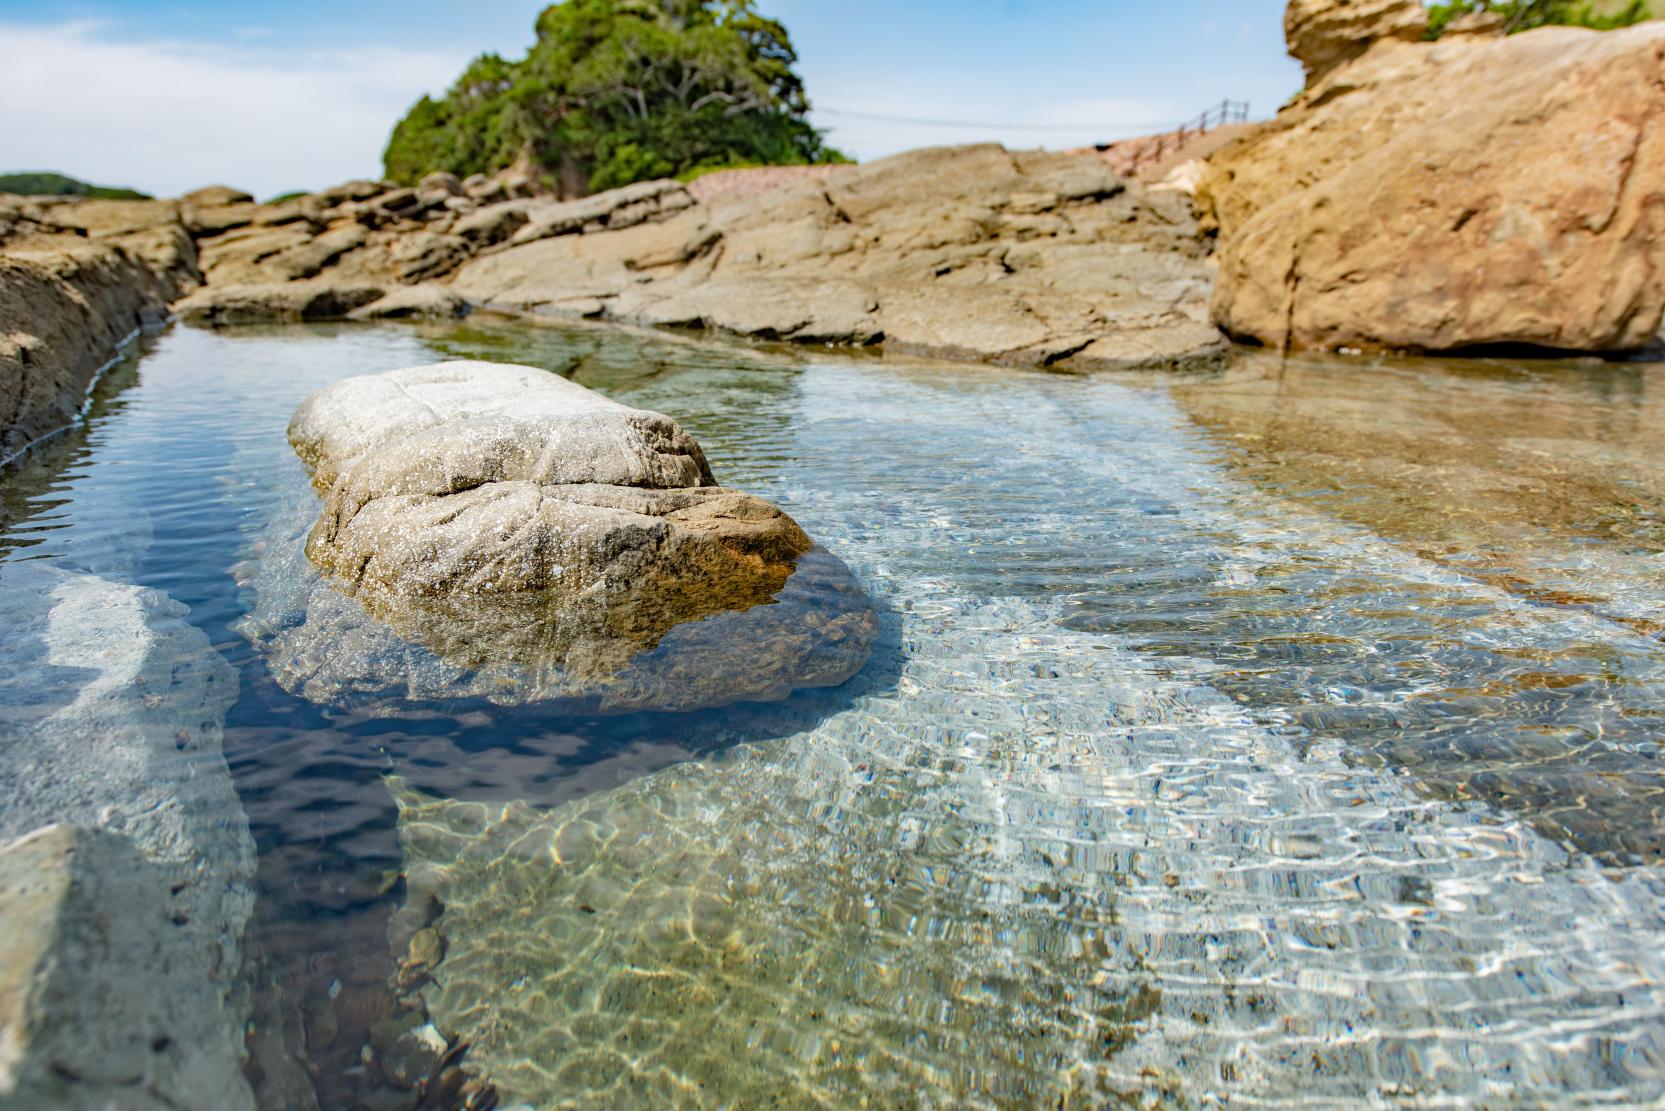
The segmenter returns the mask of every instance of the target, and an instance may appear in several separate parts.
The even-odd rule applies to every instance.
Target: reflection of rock
[[[307,555],[338,585],[312,580],[293,560],[271,557],[273,583],[261,589],[260,635],[269,639],[279,681],[317,701],[482,696],[506,702],[558,699],[592,709],[690,709],[744,699],[777,698],[798,687],[837,685],[860,668],[877,627],[869,606],[841,563],[818,551],[788,515],[758,498],[716,486],[697,443],[667,417],[621,405],[539,369],[474,363],[451,363],[347,380],[317,392],[297,410],[289,435],[328,501],[307,543]],[[351,639],[353,651],[329,651],[324,645]]]
[[[236,696],[236,677],[198,631],[183,622],[184,608],[151,591],[26,562],[0,568],[0,733],[0,838],[28,837],[2,852],[0,935],[10,950],[0,973],[21,978],[0,991],[0,1107],[248,1107],[253,1103],[241,1073],[242,1021],[232,997],[241,964],[241,934],[251,906],[255,848],[219,747],[224,713]]]
[[[1438,350],[1497,342],[1586,350],[1636,349],[1654,340],[1665,308],[1665,125],[1665,26],[1656,23],[1605,33],[1554,26],[1504,38],[1465,38],[1428,44],[1385,43],[1318,81],[1276,120],[1213,158],[1198,197],[1223,242],[1214,318],[1230,333],[1274,346],[1370,346]]]

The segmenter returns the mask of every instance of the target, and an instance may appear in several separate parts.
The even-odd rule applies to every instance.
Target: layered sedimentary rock
[[[1214,319],[1231,334],[1275,346],[1378,346],[1432,351],[1506,342],[1585,350],[1624,350],[1648,345],[1659,331],[1665,294],[1665,26],[1649,24],[1605,33],[1555,26],[1505,38],[1468,37],[1434,43],[1384,43],[1319,81],[1270,125],[1214,158],[1198,199],[1222,243]]]
[[[355,182],[274,205],[234,204],[217,209],[223,216],[198,238],[206,286],[175,306],[182,318],[210,324],[232,324],[260,320],[310,320],[339,318],[357,312],[372,316],[454,316],[459,312],[456,300],[409,296],[409,288],[444,280],[476,254],[513,239],[524,244],[544,237],[606,231],[662,219],[694,203],[680,184],[667,181],[646,182],[571,202],[528,196],[492,181],[477,182],[471,191],[447,175],[433,175],[417,188],[400,188],[378,182]]]
[[[174,309],[185,319],[212,325],[364,317],[457,315],[471,305],[655,325],[704,327],[764,338],[811,343],[884,344],[891,350],[1030,366],[1092,368],[1191,364],[1220,358],[1224,341],[1207,318],[1211,271],[1186,198],[1116,177],[1095,153],[1015,152],[985,145],[917,151],[864,166],[796,168],[714,176],[708,184],[646,181],[574,201],[532,196],[501,181],[458,182],[438,174],[412,189],[365,180],[268,205],[219,186],[172,201],[112,202],[28,205],[58,214],[48,230],[79,236],[77,223],[166,239],[193,268]],[[166,261],[160,239],[150,248],[159,265]]]
[[[1335,69],[1362,55],[1378,41],[1414,42],[1423,39],[1428,27],[1428,14],[1422,0],[1291,0],[1284,15],[1284,29],[1290,55],[1302,63],[1308,84],[1318,81]]]
[[[151,590],[24,561],[0,569],[0,757],[0,896],[0,1108],[250,1108],[254,1102],[241,1072],[243,1021],[238,984],[243,926],[251,910],[256,851],[220,748],[225,711],[236,698],[237,676],[184,617],[186,608]]]
[[[746,699],[777,698],[798,687],[837,685],[861,668],[877,627],[870,607],[842,565],[817,548],[790,517],[757,497],[717,485],[696,441],[665,416],[627,407],[536,368],[457,362],[347,380],[313,394],[294,415],[289,438],[327,500],[306,542],[307,557],[328,578],[301,586],[302,598],[268,603],[301,578],[277,558],[261,603],[290,613],[255,637],[269,647],[280,682],[318,701],[343,703],[384,698],[485,697],[508,703],[560,700],[576,710],[688,709]],[[319,650],[330,641],[353,644],[351,652]]]
[[[181,220],[177,202],[78,200],[67,198],[20,198],[0,195],[0,462],[74,421],[98,372],[114,358],[123,341],[144,326],[164,320],[167,303],[198,284],[194,243]]]
[[[164,314],[168,293],[165,281],[121,247],[79,240],[65,245],[0,253],[0,462],[76,420],[95,375],[114,357],[123,341],[148,321],[156,321]]]
[[[1210,275],[1186,199],[1170,193],[1151,193],[1114,175],[1092,154],[1019,153],[985,145],[915,151],[754,196],[720,195],[659,222],[605,234],[552,238],[487,254],[459,270],[452,287],[472,302],[502,308],[657,325],[708,327],[750,336],[804,342],[885,345],[888,350],[1030,366],[1109,367],[1177,365],[1213,358],[1222,353],[1221,339],[1206,317]]]

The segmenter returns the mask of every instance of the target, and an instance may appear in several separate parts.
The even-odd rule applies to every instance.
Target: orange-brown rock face
[[[1665,310],[1665,26],[1651,24],[1609,33],[1551,27],[1507,38],[1416,44],[1384,43],[1320,81],[1267,128],[1215,157],[1198,199],[1222,241],[1214,318],[1229,334],[1277,347],[1375,346],[1428,351],[1507,342],[1592,351],[1633,349],[1653,341]]]
[[[1284,27],[1290,55],[1303,63],[1309,85],[1366,52],[1374,43],[1384,40],[1415,41],[1422,39],[1428,26],[1428,14],[1421,0],[1291,0],[1285,12]]]

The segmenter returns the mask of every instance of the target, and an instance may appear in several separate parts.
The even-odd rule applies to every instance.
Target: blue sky
[[[167,195],[218,180],[264,195],[376,174],[387,131],[408,104],[424,92],[439,92],[471,56],[487,49],[517,57],[529,44],[540,3],[515,0],[408,0],[404,3],[297,0],[279,5],[191,0],[0,0],[0,169],[48,168]],[[759,7],[787,23],[821,125],[844,150],[865,160],[915,146],[995,138],[1012,146],[1066,146],[1136,134],[1178,122],[1226,96],[1250,101],[1256,115],[1268,115],[1300,86],[1299,68],[1285,56],[1280,29],[1284,0],[916,0],[902,4],[853,0],[762,0]],[[974,121],[975,127],[928,127],[871,119],[871,115]]]

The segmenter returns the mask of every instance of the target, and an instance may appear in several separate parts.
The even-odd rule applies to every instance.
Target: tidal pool
[[[265,1105],[353,1106],[379,1084],[359,1051],[402,985],[497,1087],[502,1107],[976,1107],[1247,1104],[1561,1105],[1665,1100],[1665,452],[1665,366],[1274,358],[1247,352],[1220,374],[1072,377],[477,319],[459,325],[168,331],[105,381],[90,422],[0,475],[0,561],[40,559],[167,592],[241,675],[224,747],[261,854],[260,898],[249,942],[260,990],[250,1067]],[[702,442],[720,480],[774,500],[851,569],[881,609],[882,632],[867,669],[842,688],[700,713],[581,717],[444,699],[373,710],[286,694],[260,647],[280,600],[270,586],[315,502],[283,431],[298,400],[333,379],[450,356],[542,365],[631,404],[670,413]],[[402,978],[387,936],[423,906],[444,952],[426,979]]]

